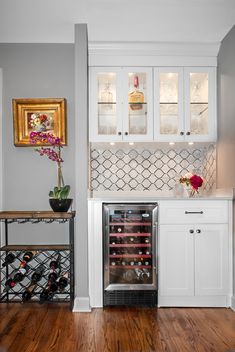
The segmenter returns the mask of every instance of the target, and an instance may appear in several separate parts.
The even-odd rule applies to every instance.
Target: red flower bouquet
[[[199,193],[198,188],[202,186],[203,182],[203,180],[201,176],[195,174],[189,173],[188,173],[181,177],[179,181],[182,184],[186,184],[187,186],[191,186],[191,195],[194,195],[195,193]]]

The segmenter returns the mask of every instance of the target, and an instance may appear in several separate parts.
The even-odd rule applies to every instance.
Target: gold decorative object
[[[67,145],[66,113],[66,99],[62,98],[41,98],[35,99],[22,98],[18,99],[13,99],[12,101],[14,125],[14,146],[35,146],[30,141],[30,132],[40,132],[53,134],[60,138],[62,145]],[[48,144],[43,142],[36,145],[46,145]]]

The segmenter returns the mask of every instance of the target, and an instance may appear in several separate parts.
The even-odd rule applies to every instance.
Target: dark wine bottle
[[[59,267],[60,259],[60,255],[59,253],[56,260],[52,260],[49,265],[50,269],[54,271],[55,270]]]
[[[43,275],[44,270],[45,272],[45,267],[43,265],[39,265],[36,269],[34,273],[32,274],[31,281],[32,284],[36,283],[40,281]]]
[[[8,253],[5,258],[5,260],[2,265],[4,267],[8,265],[9,264],[13,263],[16,258],[14,254],[12,253]]]
[[[32,260],[35,255],[36,255],[37,251],[28,251],[24,253],[23,257],[23,261],[28,262]]]
[[[28,287],[26,289],[23,293],[22,296],[22,301],[25,302],[30,300],[32,296],[37,285],[37,283],[33,283],[35,284],[32,284]]]
[[[40,294],[40,298],[39,298],[41,303],[52,300],[55,293],[58,289],[58,286],[56,282],[52,282],[48,281],[46,289],[45,287]]]
[[[13,279],[16,283],[23,281],[24,278],[26,273],[28,272],[29,268],[30,267],[26,264],[27,263],[23,261],[20,263],[20,267],[19,269],[14,276]]]
[[[69,276],[67,272],[65,273],[63,273],[63,274],[60,278],[58,282],[58,287],[60,291],[63,291],[68,285],[68,276]]]
[[[5,287],[4,291],[7,291],[12,288],[16,285],[16,283],[12,278],[8,278],[10,279],[7,279],[5,283]]]

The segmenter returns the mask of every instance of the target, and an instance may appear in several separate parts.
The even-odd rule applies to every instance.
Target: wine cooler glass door
[[[141,290],[156,290],[156,226],[157,208],[156,204],[135,205],[105,204],[104,207],[104,290],[126,290],[130,289]]]

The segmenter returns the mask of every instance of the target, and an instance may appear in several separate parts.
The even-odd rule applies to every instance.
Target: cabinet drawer
[[[228,223],[228,203],[226,200],[220,201],[217,200],[211,201],[196,199],[194,200],[187,200],[161,201],[159,207],[159,220],[160,224],[172,224],[211,223]]]

